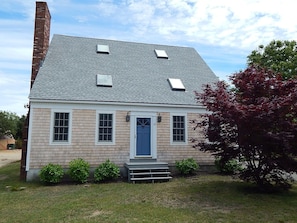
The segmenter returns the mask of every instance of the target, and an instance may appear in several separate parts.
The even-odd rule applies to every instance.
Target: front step
[[[134,183],[138,181],[146,181],[154,183],[156,181],[167,181],[171,179],[172,177],[170,176],[171,174],[169,170],[168,163],[162,162],[128,162],[130,163],[125,163],[125,167],[127,168],[128,174],[128,182],[132,182]]]

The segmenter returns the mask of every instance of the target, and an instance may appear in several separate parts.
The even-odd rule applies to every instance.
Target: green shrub
[[[184,159],[180,161],[176,161],[176,167],[179,172],[183,175],[189,175],[195,173],[193,172],[199,169],[199,166],[197,162],[192,158],[187,158],[189,159]]]
[[[64,171],[61,165],[49,163],[48,165],[42,167],[42,168],[39,174],[40,180],[41,181],[47,184],[54,184],[59,183],[64,175]]]
[[[103,163],[98,166],[95,170],[94,175],[95,182],[97,182],[109,180],[115,179],[119,177],[120,173],[119,167],[116,164],[112,163],[109,159]]]
[[[225,174],[234,174],[242,170],[242,166],[241,165],[238,161],[239,160],[233,159],[226,161],[228,162],[224,162],[221,160],[222,159],[217,157],[215,161],[215,165],[218,171]]]
[[[87,182],[88,176],[89,178],[90,167],[89,163],[81,158],[80,158],[70,161],[69,165],[69,169],[68,173],[71,179],[79,183],[83,183]]]

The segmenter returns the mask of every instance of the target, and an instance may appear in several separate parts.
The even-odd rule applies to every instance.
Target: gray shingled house
[[[35,77],[33,78],[31,91],[29,96],[30,104],[30,110],[26,165],[27,181],[36,177],[41,167],[50,162],[60,164],[66,168],[71,160],[81,157],[90,163],[91,167],[95,167],[108,159],[120,166],[125,176],[125,167],[135,170],[138,164],[146,165],[151,164],[168,167],[174,166],[175,161],[191,157],[195,158],[200,165],[208,165],[213,163],[213,157],[206,153],[201,152],[193,148],[188,138],[197,137],[198,131],[194,131],[189,123],[191,119],[197,118],[197,114],[205,113],[205,109],[195,101],[194,91],[200,91],[203,84],[217,81],[217,77],[193,48],[119,41],[58,35],[54,35],[46,54]],[[34,42],[35,49],[38,44]]]

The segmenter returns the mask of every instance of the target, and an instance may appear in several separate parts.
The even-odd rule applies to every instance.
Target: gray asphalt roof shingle
[[[40,69],[29,96],[30,99],[49,100],[84,101],[124,102],[133,103],[166,104],[195,105],[194,94],[195,90],[200,91],[202,84],[216,82],[218,79],[199,55],[193,48],[139,43],[110,40],[54,35],[42,67]],[[97,74],[108,75],[112,76],[112,87],[105,87],[97,86],[97,82],[96,78]],[[172,91],[170,85],[167,80],[169,78],[177,78],[181,79],[187,91]],[[96,48],[98,44],[109,46],[110,54],[101,54],[96,52]],[[165,59],[157,58],[154,49],[165,50],[169,58]]]

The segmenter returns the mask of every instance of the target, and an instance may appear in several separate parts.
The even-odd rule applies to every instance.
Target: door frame
[[[156,159],[157,157],[157,113],[155,112],[131,112],[130,115],[130,159],[141,158],[149,158]],[[150,131],[151,129],[150,136],[151,155],[140,156],[137,156],[136,152],[137,146],[137,118],[150,118],[151,120]]]

